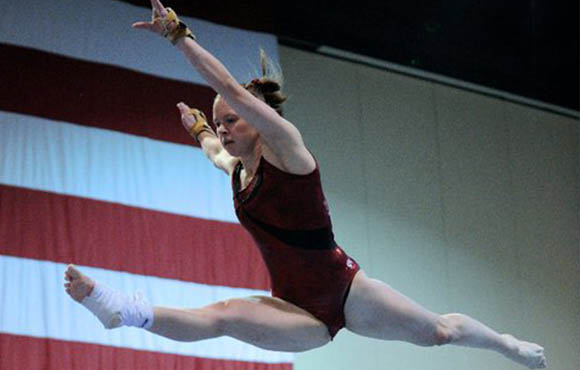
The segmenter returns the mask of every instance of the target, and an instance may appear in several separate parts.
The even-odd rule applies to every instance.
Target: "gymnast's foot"
[[[507,343],[509,350],[508,352],[504,353],[506,357],[531,369],[539,369],[546,368],[547,364],[544,352],[544,348],[536,344],[519,340],[508,334],[504,334],[503,336]]]
[[[123,326],[132,326],[146,328],[150,328],[153,321],[153,313],[152,306],[138,295],[132,297],[98,283],[82,273],[73,265],[69,265],[65,273],[65,279],[67,282],[65,285],[66,292],[76,301],[80,303],[92,312],[107,329],[111,329]]]
[[[69,265],[65,273],[65,280],[68,282],[65,285],[66,292],[76,301],[80,303],[84,300],[83,299],[91,294],[94,288],[95,284],[94,280],[83,274],[73,265]]]

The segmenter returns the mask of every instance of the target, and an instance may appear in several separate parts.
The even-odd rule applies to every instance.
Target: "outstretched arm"
[[[237,113],[258,130],[269,148],[287,168],[291,172],[308,172],[315,167],[314,159],[305,147],[301,134],[295,126],[279,115],[267,104],[254,96],[238,83],[221,62],[191,38],[184,37],[177,40],[176,46],[181,50],[189,61],[215,91],[223,97],[226,101]],[[164,31],[159,21],[150,22],[136,22],[133,27],[152,31],[159,34]],[[167,11],[159,0],[151,0],[154,11],[162,17],[166,15]]]

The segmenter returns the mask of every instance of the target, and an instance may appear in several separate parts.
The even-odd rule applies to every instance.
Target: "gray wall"
[[[288,48],[280,47],[280,58],[290,98],[285,115],[298,126],[321,165],[325,192],[330,204],[337,240],[363,267],[369,275],[381,279],[433,311],[442,312],[465,312],[498,330],[541,343],[546,349],[551,370],[575,370],[580,368],[580,255],[580,123],[576,120],[453,88]],[[296,370],[353,369],[442,369],[518,369],[522,368],[492,352],[455,347],[423,348],[403,343],[382,342],[356,336],[343,330],[331,345],[298,355]]]

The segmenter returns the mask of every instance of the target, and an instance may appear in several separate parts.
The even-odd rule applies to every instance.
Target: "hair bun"
[[[259,85],[261,89],[264,93],[273,93],[279,91],[280,91],[281,87],[279,83],[276,81],[269,79],[265,79],[267,80],[262,81],[260,85]]]
[[[277,111],[282,116],[282,104],[288,99],[281,91],[283,78],[280,68],[269,59],[263,49],[260,49],[260,53],[261,77],[252,79],[251,81],[243,85],[244,87],[254,95],[263,97],[266,103]]]

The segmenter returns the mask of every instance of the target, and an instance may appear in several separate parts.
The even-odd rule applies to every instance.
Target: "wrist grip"
[[[201,111],[197,109],[192,108],[188,113],[194,116],[195,122],[189,130],[189,134],[199,143],[199,135],[203,132],[207,132],[215,136],[217,135],[215,133],[209,125],[206,118],[205,114]]]

